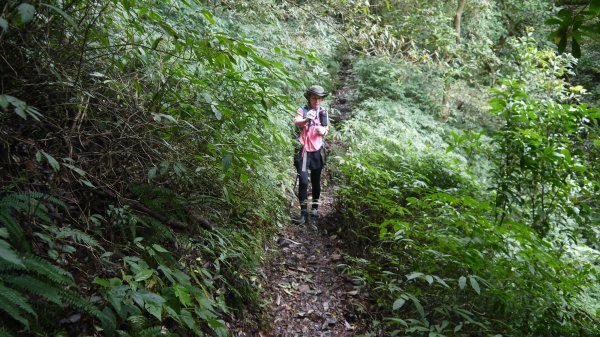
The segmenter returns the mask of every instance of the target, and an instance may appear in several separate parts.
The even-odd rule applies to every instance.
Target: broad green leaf
[[[84,185],[91,188],[96,188],[95,185],[88,180],[86,179],[79,179],[79,183],[80,182]]]
[[[469,278],[471,286],[475,290],[477,294],[479,294],[481,293],[479,284],[475,277],[470,276]]]
[[[108,288],[110,287],[110,284],[108,280],[96,277],[93,281],[94,284],[97,284],[103,287]]]
[[[576,38],[573,38],[571,42],[571,51],[574,57],[579,58],[581,57],[581,48],[579,42]]]
[[[403,298],[398,298],[393,304],[393,310],[397,310],[403,306],[405,304],[406,300]]]
[[[4,29],[2,30],[4,31],[8,30],[8,21],[2,17],[0,17],[0,28]]]
[[[17,8],[18,14],[19,12],[20,24],[24,24],[32,20],[35,13],[35,7],[29,4],[25,3],[21,3]]]
[[[151,46],[152,49],[156,49],[157,48],[159,44],[164,38],[162,36],[154,40]]]
[[[439,283],[443,285],[444,287],[449,288],[450,288],[450,287],[444,280],[437,276],[434,276],[435,280]]]
[[[563,21],[557,18],[552,18],[547,20],[544,23],[547,25],[560,25],[562,22]]]
[[[466,285],[466,277],[462,276],[461,276],[458,281],[459,287],[460,289],[464,289]]]
[[[231,154],[228,154],[224,156],[222,162],[222,172],[225,173],[228,171],[232,164],[233,160],[233,158]]]
[[[150,302],[146,302],[144,307],[149,313],[155,317],[160,321],[162,321],[161,317],[163,305],[159,303]]]
[[[206,19],[212,24],[215,24],[216,22],[213,15],[207,10],[202,10],[202,12],[201,12]]]
[[[167,253],[168,253],[170,252],[161,246],[157,244],[153,244],[152,247],[152,248],[158,252]]]
[[[79,168],[73,165],[66,163],[61,164],[66,167],[72,171],[76,173],[80,176],[82,176],[82,177],[86,175],[86,172]]]
[[[411,280],[422,276],[425,275],[421,272],[413,272],[413,273],[406,275],[407,279],[407,280]]]
[[[191,296],[186,287],[184,287],[176,283],[173,287],[176,296],[184,306],[188,306],[192,304],[192,300]]]
[[[134,280],[139,282],[147,279],[151,277],[153,277],[152,276],[154,272],[152,269],[142,269],[134,276]]]
[[[43,3],[42,5],[47,7],[55,11],[63,17],[73,28],[77,29],[77,26],[75,22],[72,17],[61,9],[55,6],[48,4]]]
[[[148,172],[148,180],[151,180],[155,178],[157,174],[157,167],[155,167],[151,168]]]
[[[171,36],[175,39],[178,39],[179,37],[177,33],[173,28],[163,21],[162,20],[158,22],[159,24],[167,34]]]
[[[47,153],[41,150],[40,149],[41,154],[45,157],[50,166],[52,167],[54,171],[58,172],[60,169],[60,165],[56,159],[54,157]]]
[[[415,306],[421,317],[422,318],[426,317],[425,316],[424,308],[423,307],[419,300],[413,295],[412,294],[408,294],[408,296],[413,302]]]

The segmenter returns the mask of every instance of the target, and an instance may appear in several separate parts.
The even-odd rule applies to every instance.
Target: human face
[[[313,109],[315,109],[319,107],[322,102],[323,102],[324,98],[316,95],[310,95],[309,102],[310,100],[310,107]]]

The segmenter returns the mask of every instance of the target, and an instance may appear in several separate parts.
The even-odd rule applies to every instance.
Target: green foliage
[[[568,59],[557,57],[550,51],[538,51],[532,40],[522,39],[520,44],[524,48],[516,48],[518,55],[514,58],[522,60],[521,68],[512,79],[503,81],[501,89],[493,89],[497,97],[490,101],[492,108],[491,112],[499,117],[501,123],[499,132],[494,136],[499,147],[495,157],[497,169],[495,180],[497,185],[496,204],[500,211],[498,219],[501,224],[510,209],[514,209],[519,221],[528,222],[541,236],[545,236],[552,227],[550,223],[566,221],[566,217],[574,217],[578,223],[583,224],[585,219],[580,212],[580,204],[574,195],[587,196],[592,191],[586,191],[590,183],[581,134],[587,127],[585,122],[590,120],[592,111],[584,105],[568,104],[568,101],[576,99],[581,88],[571,87],[559,77],[568,71]]]
[[[65,270],[29,253],[17,253],[28,247],[20,220],[15,214],[25,215],[27,220],[33,222],[50,223],[48,208],[42,202],[51,202],[55,205],[65,205],[57,199],[48,195],[35,192],[27,193],[14,193],[6,195],[0,200],[1,227],[0,252],[0,308],[7,316],[7,320],[3,322],[7,328],[11,329],[29,331],[42,331],[49,317],[40,318],[38,312],[44,313],[53,312],[56,316],[65,310],[65,304],[101,319],[105,317],[88,300],[69,288],[76,286],[71,274]],[[91,239],[81,233],[76,233],[82,241]]]
[[[528,55],[515,56],[523,68],[513,68],[512,77],[527,77],[527,85],[508,86],[498,92],[516,95],[508,104],[502,97],[491,101],[492,111],[500,106],[513,109],[505,115],[511,122],[489,138],[480,131],[449,130],[436,125],[431,116],[412,106],[412,100],[390,101],[404,97],[376,91],[354,111],[353,119],[343,124],[341,140],[348,149],[336,165],[338,207],[346,221],[344,234],[350,251],[358,256],[346,271],[367,287],[375,300],[384,330],[393,335],[430,336],[531,336],[570,335],[595,336],[598,332],[597,302],[586,294],[597,280],[597,252],[586,247],[577,237],[592,212],[584,211],[594,181],[585,165],[594,165],[582,151],[585,143],[579,136],[595,131],[584,124],[596,115],[584,106],[566,103],[577,99],[577,92],[551,74],[567,72],[567,60],[525,44],[517,50]],[[497,176],[505,162],[513,165],[505,171],[519,181],[512,181],[513,195],[522,199],[514,202],[515,212],[500,223],[495,217],[502,209],[495,206],[495,198],[499,195],[488,175]],[[528,211],[532,198],[541,198],[534,193],[551,193],[552,198],[545,198],[551,226],[537,232],[532,230]],[[519,158],[492,163],[489,157],[522,155],[503,146],[503,142],[513,142],[528,152]],[[545,175],[543,183],[526,170],[534,168]],[[527,103],[533,106],[518,114]],[[446,144],[444,132],[451,131]],[[502,140],[496,137],[510,131]],[[575,205],[581,212],[571,212]],[[549,153],[544,147],[556,149]],[[464,157],[455,153],[459,148]],[[516,191],[531,187],[530,191]]]
[[[581,57],[582,52],[581,45],[584,37],[596,39],[600,36],[600,21],[597,20],[600,18],[600,1],[596,0],[577,2],[576,7],[570,6],[566,6],[558,11],[555,17],[545,21],[545,25],[558,26],[548,35],[548,39],[552,40],[558,46],[558,50],[561,54],[566,51],[570,41],[570,52],[577,58]]]
[[[134,256],[126,256],[122,259],[124,267],[121,277],[108,279],[96,278],[94,282],[102,287],[102,297],[110,307],[105,308],[114,319],[103,326],[107,333],[112,335],[115,331],[115,327],[127,327],[127,331],[117,329],[118,334],[124,336],[141,336],[154,330],[160,322],[173,321],[177,323],[175,327],[166,330],[165,333],[180,333],[187,331],[201,336],[206,328],[219,337],[227,335],[227,329],[221,317],[235,307],[252,310],[251,305],[256,305],[257,295],[250,296],[256,291],[251,285],[243,287],[240,282],[249,282],[250,275],[245,275],[257,266],[244,267],[256,259],[249,255],[249,248],[243,240],[249,237],[228,236],[220,233],[208,233],[210,239],[200,243],[194,240],[187,242],[187,248],[207,256],[205,261],[198,258],[190,263],[176,262],[174,254],[158,244],[145,243],[142,238],[136,238],[135,246],[145,258]],[[225,293],[218,294],[218,289],[226,289]],[[212,256],[205,253],[216,254]]]

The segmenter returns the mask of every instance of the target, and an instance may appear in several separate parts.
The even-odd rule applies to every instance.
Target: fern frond
[[[0,198],[0,209],[7,210],[14,210],[22,212],[26,212],[28,209],[28,198],[25,200],[22,193],[13,193]]]
[[[151,230],[159,235],[163,238],[169,240],[174,240],[175,238],[170,227],[167,226],[162,222],[154,218],[148,217],[140,217],[139,220],[140,225]]]
[[[0,239],[0,260],[4,260],[6,262],[17,265],[23,266],[23,264],[17,253],[17,252],[14,251],[12,247],[9,243],[2,239]]]
[[[13,193],[8,195],[0,199],[0,204],[14,204],[14,209],[20,211],[24,212],[31,215],[32,206],[37,206],[37,203],[42,202],[42,201],[51,203],[61,208],[66,209],[65,203],[59,199],[51,195],[40,192],[34,191],[27,191],[29,192]],[[35,201],[32,205],[32,200]]]
[[[63,290],[60,294],[64,301],[75,307],[80,309],[85,312],[98,318],[101,318],[104,314],[93,305],[86,299],[78,294],[67,290]]]
[[[59,305],[63,304],[62,303],[60,293],[61,289],[57,288],[57,287],[30,276],[28,275],[4,275],[0,277],[3,281],[11,285],[16,289],[23,291],[26,291],[32,294],[47,298],[50,301]]]
[[[142,330],[147,323],[147,318],[143,316],[139,315],[135,315],[127,318],[127,319],[131,324],[132,330],[136,331],[141,330]]]
[[[130,185],[129,189],[140,198],[140,201],[149,207],[158,210],[165,207],[165,205],[173,206],[177,208],[183,208],[183,200],[180,195],[171,189],[161,186],[149,184],[137,184],[135,185]]]
[[[26,297],[19,292],[11,288],[9,288],[0,283],[0,297],[4,298],[8,302],[19,307],[24,311],[36,317],[38,317],[34,310],[28,302]]]
[[[3,206],[3,208],[11,208],[16,211],[21,212],[29,216],[33,216],[41,219],[46,222],[50,222],[47,207],[40,202],[37,198],[42,198],[45,196],[38,192],[26,192],[24,193],[17,193],[11,194],[3,198],[0,202]]]
[[[122,330],[118,330],[116,331],[119,337],[131,337],[131,335],[127,332]]]
[[[19,321],[21,321],[20,318],[21,310],[37,318],[37,315],[34,310],[28,302],[26,298],[19,292],[0,284],[0,302],[8,305],[9,309],[0,308],[6,311],[9,315]]]
[[[66,285],[75,285],[75,284],[70,273],[36,256],[30,256],[23,257],[23,262],[28,271],[32,272],[41,276],[43,276],[56,283]]]
[[[97,248],[103,252],[105,251],[98,241],[91,236],[84,232],[78,229],[73,228],[63,227],[54,231],[57,239],[61,239],[68,238],[72,239],[74,242],[92,247],[93,248]]]
[[[9,208],[4,208],[5,205],[0,204],[0,225],[3,225],[8,231],[9,236],[11,240],[9,240],[18,246],[18,247],[23,249],[27,247],[25,238],[23,230],[21,226],[16,219],[12,216]]]
[[[8,262],[1,259],[0,260],[0,274],[2,274],[4,272],[18,270],[25,270],[25,266],[23,265],[19,265]]]
[[[162,328],[159,326],[154,326],[156,327],[151,327],[143,330],[138,333],[137,336],[138,337],[149,337],[164,336],[164,334],[162,332]]]
[[[25,330],[29,330],[29,321],[27,318],[23,317],[21,312],[14,306],[12,305],[0,294],[0,311],[4,311],[5,312],[13,319],[17,321],[23,325],[25,329]]]

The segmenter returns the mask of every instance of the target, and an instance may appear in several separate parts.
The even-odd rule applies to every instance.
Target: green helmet
[[[325,97],[329,95],[327,94],[323,88],[323,87],[316,85],[312,85],[314,86],[309,87],[305,93],[304,92],[304,96],[308,101],[308,98],[309,100],[311,95],[315,95],[321,97]]]

